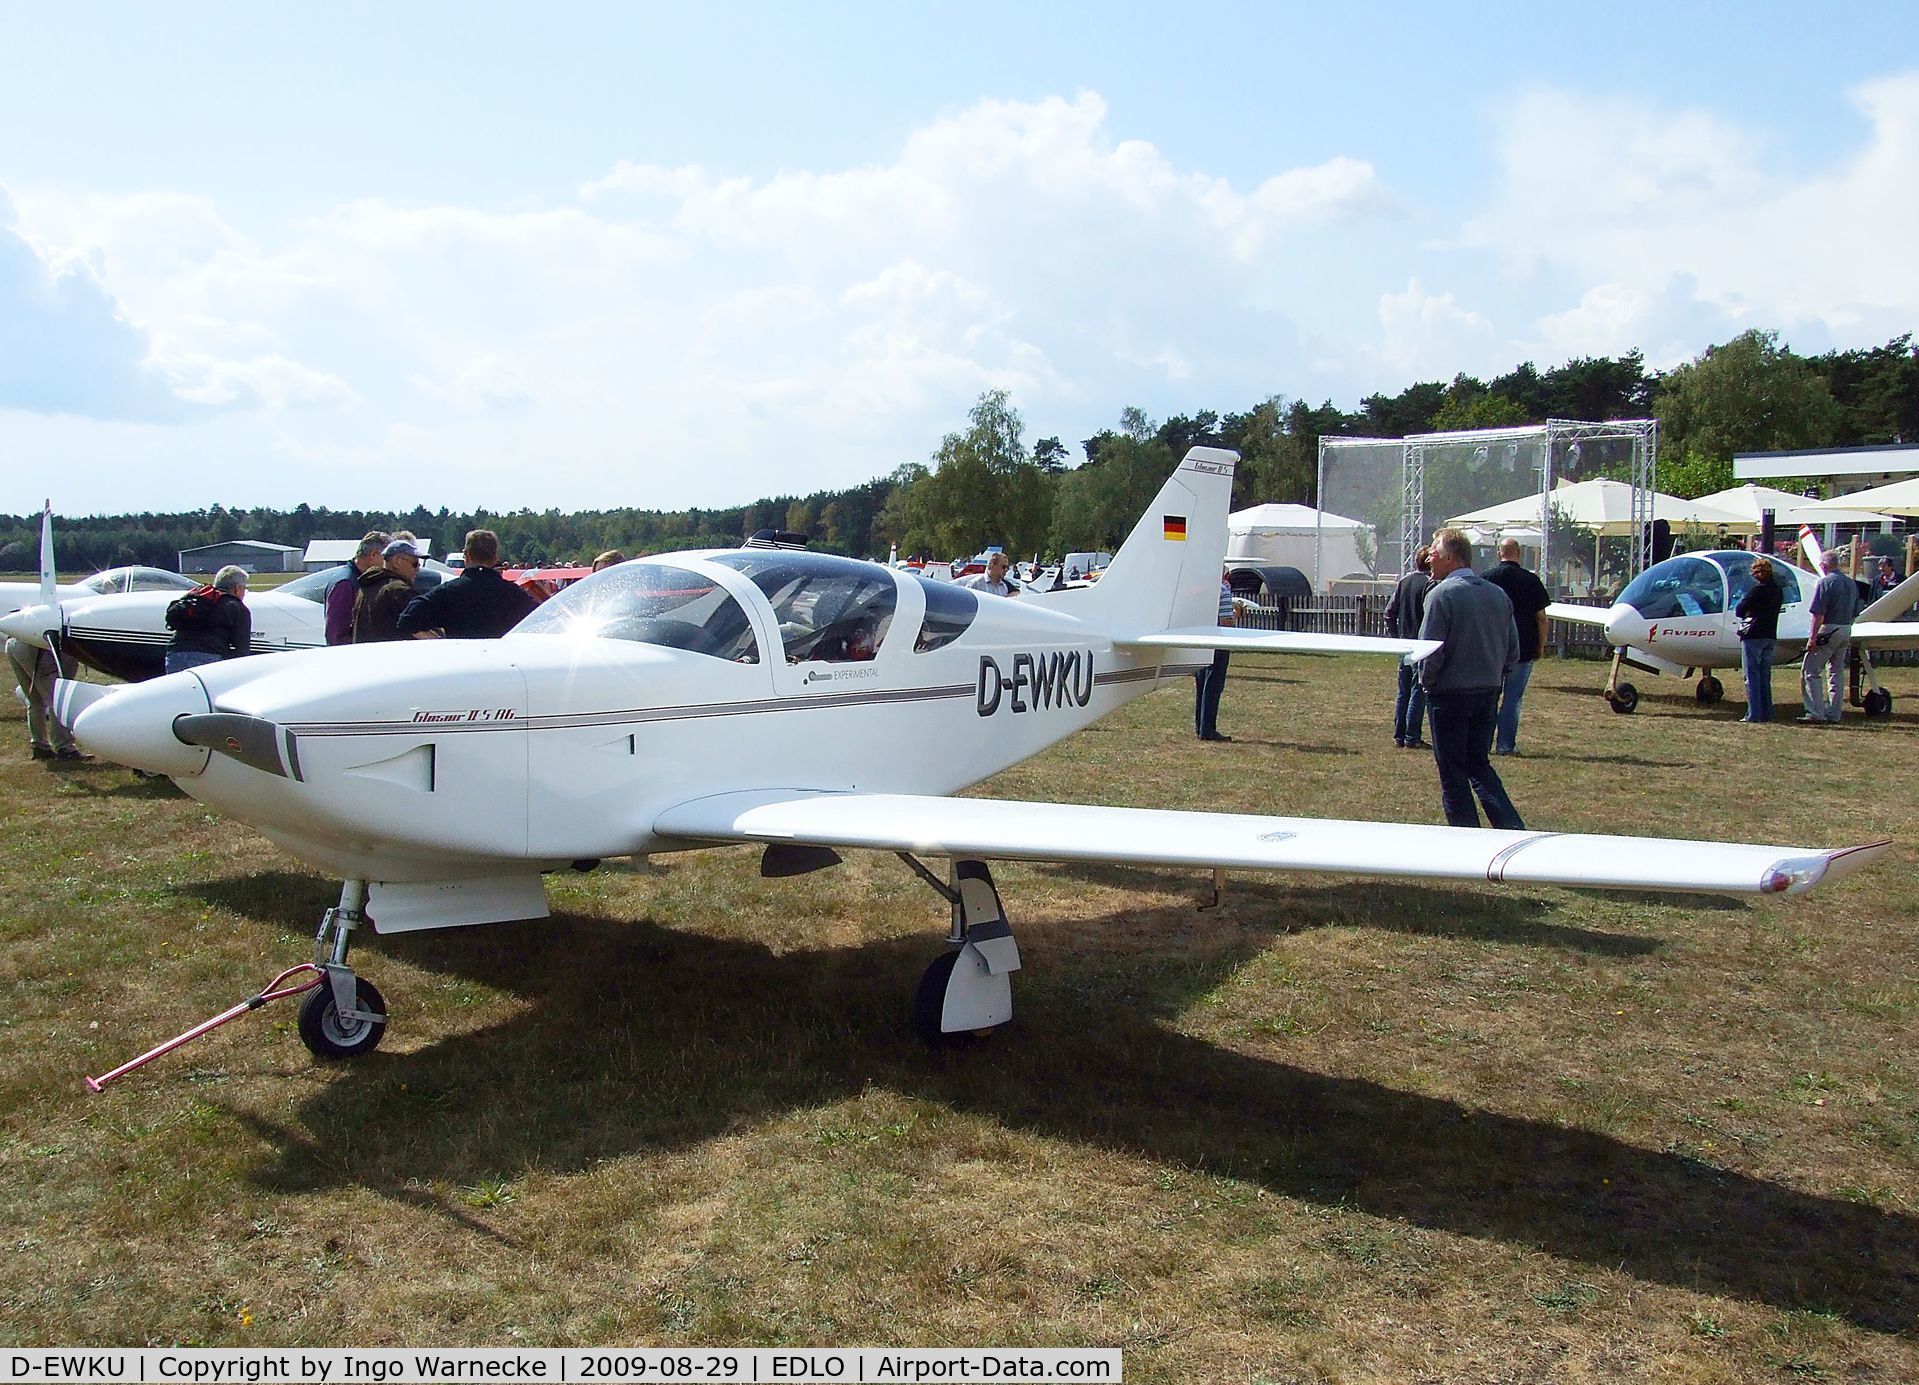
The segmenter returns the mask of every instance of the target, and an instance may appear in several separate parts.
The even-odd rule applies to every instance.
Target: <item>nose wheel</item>
[[[1630,714],[1634,712],[1639,702],[1639,694],[1635,685],[1629,682],[1623,682],[1605,692],[1606,699],[1613,712],[1621,714]]]
[[[346,962],[353,928],[364,922],[368,888],[365,880],[349,880],[343,883],[340,905],[326,911],[315,938],[315,964],[323,974],[323,983],[308,994],[299,1011],[298,1031],[303,1042],[316,1057],[329,1061],[358,1057],[374,1050],[383,1038],[388,1021],[384,999],[372,982],[357,976]]]
[[[348,1010],[343,1013],[331,984],[325,984],[308,993],[299,1010],[298,1031],[302,1040],[316,1057],[329,1060],[354,1058],[372,1051],[380,1042],[386,1029],[386,1006],[376,986],[365,978],[352,977],[353,997]]]

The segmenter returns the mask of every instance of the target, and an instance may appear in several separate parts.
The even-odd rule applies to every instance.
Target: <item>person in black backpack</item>
[[[166,622],[174,632],[165,657],[165,672],[171,674],[215,661],[247,655],[251,650],[251,617],[244,600],[247,589],[247,572],[235,564],[220,568],[211,585],[194,589],[167,606]]]

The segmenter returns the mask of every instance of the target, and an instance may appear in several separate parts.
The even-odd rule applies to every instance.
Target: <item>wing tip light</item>
[[[1892,846],[1891,839],[1885,839],[1878,842],[1780,861],[1767,872],[1760,885],[1760,894],[1802,893],[1817,884],[1840,879],[1881,856]]]

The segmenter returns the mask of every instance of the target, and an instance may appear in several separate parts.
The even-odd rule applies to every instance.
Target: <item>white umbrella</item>
[[[1871,511],[1873,519],[1891,516],[1919,516],[1919,478],[1913,478],[1809,504],[1805,507],[1814,522],[1852,523],[1846,519],[1828,519],[1830,513],[1852,511]]]
[[[1575,483],[1562,483],[1550,493],[1551,507],[1573,522],[1591,530],[1599,537],[1629,536],[1633,533],[1632,486],[1603,477]],[[1653,518],[1665,520],[1673,527],[1693,525],[1739,533],[1756,532],[1758,519],[1748,519],[1733,510],[1653,491]],[[1536,493],[1448,519],[1449,526],[1502,527],[1538,524],[1541,516],[1541,497]]]
[[[1699,498],[1699,502],[1734,511],[1756,522],[1760,522],[1761,510],[1774,510],[1776,522],[1782,525],[1817,524],[1871,524],[1881,522],[1885,516],[1859,508],[1838,509],[1830,507],[1840,502],[1822,502],[1751,482]],[[1848,504],[1856,497],[1842,498]]]

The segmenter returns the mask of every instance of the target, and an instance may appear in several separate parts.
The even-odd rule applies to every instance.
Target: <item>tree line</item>
[[[409,530],[442,548],[456,546],[469,528],[493,528],[511,562],[540,565],[583,561],[610,547],[635,555],[686,548],[731,546],[762,527],[801,531],[824,550],[882,558],[894,544],[903,554],[970,555],[993,543],[1021,555],[1117,546],[1188,447],[1230,447],[1243,457],[1234,485],[1234,507],[1265,501],[1314,502],[1321,436],[1385,436],[1574,419],[1659,418],[1661,490],[1692,497],[1730,486],[1733,453],[1919,440],[1919,353],[1906,333],[1881,346],[1802,357],[1779,343],[1777,332],[1750,330],[1665,373],[1647,370],[1641,353],[1576,359],[1543,371],[1529,361],[1487,382],[1465,374],[1364,397],[1353,411],[1273,395],[1236,414],[1204,410],[1155,422],[1134,406],[1122,409],[1117,424],[1081,441],[1086,462],[1074,468],[1058,435],[1026,444],[1024,422],[1005,391],[987,391],[973,405],[965,427],[944,437],[930,457],[853,488],[765,498],[733,508],[662,511],[628,507],[588,511],[409,511],[235,508],[58,520],[57,547],[65,571],[136,562],[172,568],[180,551],[239,537],[303,547],[312,539],[355,537],[368,529]],[[0,516],[0,571],[37,567],[38,516]]]

